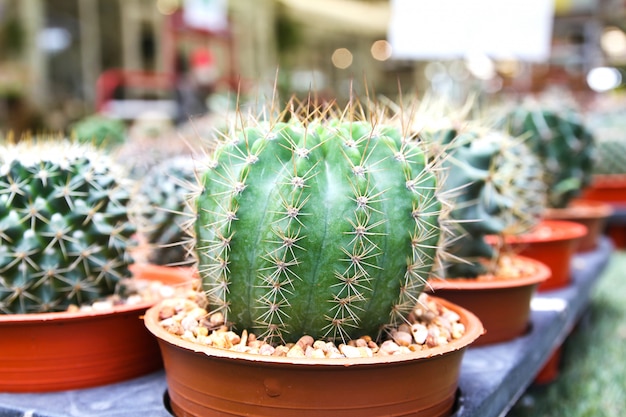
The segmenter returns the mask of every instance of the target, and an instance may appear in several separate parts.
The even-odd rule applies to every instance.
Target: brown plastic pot
[[[547,266],[541,262],[530,258],[518,256],[517,258],[532,265],[534,269],[533,273],[526,276],[516,278],[484,279],[459,278],[442,280],[429,280],[430,291],[437,296],[446,299],[471,311],[480,319],[485,329],[486,333],[472,344],[476,346],[503,342],[513,339],[525,333],[528,328],[531,307],[529,306],[538,286],[550,277],[551,272]]]
[[[539,284],[538,288],[539,292],[563,288],[569,285],[571,281],[571,262],[576,249],[577,242],[587,233],[587,228],[582,224],[570,221],[545,219],[541,221],[532,231],[518,235],[506,237],[505,244],[514,252],[520,255],[535,259],[549,267],[551,274],[548,279]],[[496,238],[488,235],[487,240],[492,243],[496,243]]]
[[[575,248],[575,252],[585,252],[595,250],[603,233],[607,221],[613,212],[612,206],[605,202],[581,199],[572,201],[567,207],[558,209],[552,208],[546,210],[544,214],[545,218],[551,220],[563,220],[576,222],[584,225],[587,229],[587,233],[580,238]]]
[[[83,312],[65,312],[22,314],[0,314],[0,392],[46,392],[86,388],[118,382],[140,376],[163,368],[158,345],[143,324],[142,316],[154,302],[146,302],[142,304],[119,306],[101,311]],[[184,275],[182,270],[166,278],[159,276],[170,284],[190,279],[189,270]],[[143,275],[146,280],[150,275]]]
[[[349,359],[325,359],[269,357],[209,347],[186,341],[169,333],[158,324],[159,305],[149,309],[145,317],[145,325],[158,339],[164,362],[169,395],[175,416],[269,416],[276,417],[309,416],[360,417],[388,415],[401,416],[446,416],[451,414],[455,402],[461,361],[466,347],[477,339],[484,331],[478,317],[466,310],[447,301],[436,299],[459,314],[466,329],[465,336],[447,345],[405,355]]]

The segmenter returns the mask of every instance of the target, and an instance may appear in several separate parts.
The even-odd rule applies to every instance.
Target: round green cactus
[[[400,129],[346,118],[325,117],[301,118],[294,115],[288,123],[256,122],[230,133],[214,152],[212,161],[202,178],[201,191],[196,199],[197,213],[195,228],[199,271],[212,307],[225,313],[227,321],[272,341],[295,341],[304,334],[329,340],[352,338],[367,334],[376,337],[388,326],[401,322],[414,306],[439,255],[441,238],[439,187],[437,172],[418,143],[405,140]]]
[[[68,305],[86,303],[113,293],[119,280],[129,275],[127,267],[131,259],[127,250],[136,228],[129,220],[127,206],[130,196],[130,187],[114,169],[114,164],[96,149],[90,146],[52,140],[26,141],[0,146],[0,313],[22,313],[64,310]]]
[[[590,184],[592,177],[595,154],[595,144],[594,137],[578,113],[573,110],[556,111],[538,106],[525,105],[516,107],[508,112],[506,116],[499,122],[500,126],[512,135],[518,137],[524,137],[532,150],[538,155],[544,167],[545,179],[548,191],[548,206],[555,208],[563,208],[574,198],[579,195],[583,188]]]

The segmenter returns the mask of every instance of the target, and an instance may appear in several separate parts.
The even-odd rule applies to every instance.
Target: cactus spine
[[[6,144],[0,147],[0,313],[24,313],[63,310],[70,304],[81,304],[114,293],[116,285],[121,278],[129,275],[127,267],[131,260],[127,249],[136,228],[129,220],[127,206],[130,196],[128,184],[114,169],[110,160],[90,146],[55,140],[33,142],[24,140],[16,144]]]
[[[294,341],[304,334],[317,338],[344,339],[368,334],[377,336],[386,326],[400,322],[416,303],[439,252],[441,202],[438,195],[438,178],[423,150],[414,142],[406,141],[398,128],[319,113],[318,117],[292,117],[289,122],[256,122],[230,133],[214,153],[212,163],[203,176],[201,193],[196,197],[197,215],[195,226],[199,270],[211,304],[225,313],[228,320],[240,329],[248,329],[270,340]]]

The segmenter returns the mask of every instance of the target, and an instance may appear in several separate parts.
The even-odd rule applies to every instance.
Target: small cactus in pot
[[[160,162],[150,169],[142,180],[138,190],[133,199],[137,213],[139,234],[147,247],[147,261],[154,264],[170,266],[191,264],[193,260],[189,249],[190,241],[187,224],[193,220],[193,213],[188,202],[190,193],[197,178],[196,170],[199,163],[195,158],[189,155],[179,155]]]
[[[317,339],[344,340],[365,335],[379,335],[388,327],[402,322],[414,307],[434,266],[439,262],[443,244],[441,214],[447,207],[441,198],[437,160],[431,160],[419,143],[411,140],[401,129],[362,118],[349,111],[343,113],[326,110],[304,115],[292,111],[288,122],[251,121],[225,134],[201,179],[200,190],[194,199],[197,212],[194,228],[198,269],[212,309],[224,312],[227,321],[240,330],[247,329],[268,340],[279,342],[293,342],[305,334]]]
[[[428,95],[420,100],[413,98],[407,101],[404,109],[394,103],[387,103],[387,112],[396,124],[407,126],[416,141],[420,141],[432,156],[441,159],[441,166],[444,173],[441,187],[452,207],[449,212],[450,238],[443,268],[435,274],[447,278],[473,278],[483,274],[497,274],[503,249],[488,242],[487,236],[493,235],[497,236],[514,235],[526,232],[539,223],[547,202],[544,171],[538,156],[533,153],[525,138],[512,136],[489,122],[472,100],[467,100],[463,106],[458,106],[446,99]]]
[[[472,277],[489,272],[484,260],[491,260],[491,267],[498,268],[499,251],[484,238],[488,235],[504,236],[524,233],[539,223],[546,204],[546,191],[541,163],[522,139],[514,137],[495,129],[470,124],[461,129],[446,129],[434,132],[424,132],[421,136],[424,141],[437,143],[437,147],[444,147],[448,155],[442,165],[447,171],[444,188],[449,192],[454,206],[449,215],[454,220],[453,224],[461,230],[457,232],[458,236],[450,246],[449,252],[452,256],[446,271],[447,278]]]
[[[131,260],[128,249],[132,244],[135,227],[129,216],[128,205],[131,193],[130,185],[105,155],[95,147],[52,138],[48,139],[24,139],[17,143],[3,143],[0,147],[0,313],[21,313],[63,311],[71,304],[87,303],[114,293],[119,281],[130,274],[127,268]]]
[[[514,136],[524,137],[532,150],[539,158],[544,168],[544,179],[548,192],[548,208],[564,208],[590,184],[592,178],[595,154],[595,143],[594,136],[587,126],[579,113],[573,109],[562,109],[558,111],[547,106],[533,105],[529,103],[517,106],[507,112],[498,123],[501,128]]]

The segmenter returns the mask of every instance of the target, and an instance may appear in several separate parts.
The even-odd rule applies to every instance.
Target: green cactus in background
[[[118,119],[114,119],[100,114],[94,114],[85,117],[75,123],[71,127],[71,136],[81,143],[89,143],[99,147],[113,148],[123,144],[126,140],[127,134],[127,129],[123,121]]]
[[[446,269],[447,278],[472,277],[489,272],[484,260],[496,260],[498,254],[496,249],[485,241],[485,235],[502,235],[523,233],[538,223],[546,204],[546,193],[541,163],[522,140],[512,137],[501,131],[468,124],[463,130],[448,129],[432,132],[422,132],[421,139],[446,149],[447,157],[442,164],[447,173],[443,188],[450,193],[453,206],[449,216],[455,220],[454,224],[463,230],[447,251],[452,255]]]
[[[592,177],[595,154],[595,144],[594,137],[578,113],[571,109],[558,111],[538,106],[521,105],[511,109],[499,123],[501,127],[514,136],[525,137],[530,147],[539,157],[544,167],[545,179],[548,191],[548,207],[561,208],[566,207],[571,200],[580,194],[581,190],[590,184]]]
[[[301,116],[292,113],[289,122],[249,122],[241,128],[229,133],[213,154],[212,161],[202,177],[201,190],[195,199],[197,211],[195,229],[199,270],[211,306],[224,312],[227,320],[239,329],[247,329],[268,340],[295,341],[304,334],[329,340],[352,338],[367,334],[376,337],[388,326],[401,322],[414,306],[433,267],[439,260],[442,231],[439,220],[443,207],[439,195],[438,176],[418,143],[406,140],[400,129],[356,118],[351,112],[338,117],[331,111]]]
[[[188,247],[190,238],[186,224],[193,220],[193,213],[188,203],[190,193],[193,188],[192,184],[197,183],[196,170],[197,161],[192,157],[187,155],[183,155],[167,159],[150,169],[144,178],[138,191],[134,198],[137,205],[139,229],[149,247],[148,262],[160,265],[180,265],[192,262]]]
[[[623,103],[614,103],[610,102],[611,107],[594,109],[587,114],[587,119],[588,125],[594,136],[596,143],[596,157],[593,168],[593,174],[605,175],[616,174],[626,174],[626,114]]]
[[[131,260],[128,250],[135,228],[129,217],[127,206],[130,196],[129,184],[116,172],[111,161],[96,148],[60,140],[33,140],[0,145],[0,313],[27,313],[65,310],[68,305],[86,303],[113,293],[119,280],[130,275],[127,268]]]
[[[593,174],[604,175],[619,174],[623,175],[626,174],[626,137],[621,137],[599,136],[598,134],[596,144],[596,159],[593,170]],[[624,130],[619,135],[625,135]]]

